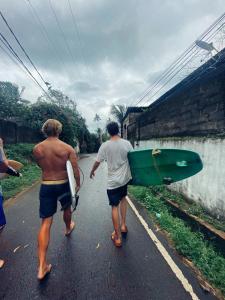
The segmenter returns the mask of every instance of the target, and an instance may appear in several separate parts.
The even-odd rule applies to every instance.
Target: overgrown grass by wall
[[[7,158],[10,159],[16,160],[22,163],[25,166],[20,170],[23,176],[18,178],[19,177],[15,177],[9,176],[0,181],[2,186],[3,194],[5,200],[9,198],[14,196],[25,188],[30,186],[40,178],[41,174],[40,168],[35,164],[33,157],[32,152],[34,145],[32,144],[14,144],[12,145],[6,145],[4,148]]]
[[[163,229],[167,231],[177,251],[184,256],[193,262],[194,264],[201,272],[208,281],[217,288],[220,289],[225,297],[225,258],[221,254],[217,252],[213,245],[206,241],[201,233],[192,231],[190,227],[182,220],[173,216],[168,206],[158,197],[153,194],[150,189],[142,187],[134,187],[129,187],[129,192],[141,203],[147,208],[152,219]]]
[[[217,219],[209,214],[209,212],[207,211],[200,205],[198,203],[192,202],[188,199],[187,199],[181,194],[177,192],[169,190],[167,187],[163,186],[153,186],[149,189],[153,192],[152,193],[160,196],[160,195],[169,200],[171,200],[179,205],[179,207],[189,214],[196,216],[205,221],[217,229],[223,231],[225,231],[225,219]]]

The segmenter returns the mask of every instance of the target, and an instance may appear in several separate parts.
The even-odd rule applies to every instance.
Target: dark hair
[[[107,128],[106,126],[108,132],[111,136],[118,135],[119,131],[119,127],[118,123],[114,122],[111,122],[107,124]]]

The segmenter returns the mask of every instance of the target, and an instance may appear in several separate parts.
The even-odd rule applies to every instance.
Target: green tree
[[[74,129],[69,118],[61,108],[54,104],[39,101],[31,106],[30,112],[28,116],[27,114],[26,121],[28,126],[32,128],[36,129],[40,131],[44,122],[48,119],[50,118],[59,120],[62,124],[63,126],[63,130],[61,135],[61,139],[67,143],[72,144],[70,145],[75,146],[75,134]]]
[[[43,102],[49,102],[63,108],[68,108],[74,110],[76,110],[76,102],[66,95],[61,91],[56,89],[52,89],[50,86],[49,90],[48,94],[49,94],[49,97],[47,97],[47,95],[43,95],[38,98],[38,101]]]
[[[94,121],[97,122],[98,122],[102,119],[101,118],[96,112],[95,118],[94,116]]]
[[[14,120],[16,119],[21,121],[22,123],[24,115],[28,113],[29,109],[29,101],[20,98],[20,94],[18,86],[9,82],[0,82],[0,108],[1,106],[0,114],[0,118],[2,118],[6,120]]]
[[[111,108],[111,112],[110,110],[111,115],[115,118],[117,122],[121,125],[122,123],[123,118],[125,115],[127,108],[125,105],[112,105]]]

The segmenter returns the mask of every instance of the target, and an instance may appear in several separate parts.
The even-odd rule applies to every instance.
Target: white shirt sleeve
[[[96,160],[98,162],[102,162],[107,159],[106,158],[106,157],[104,144],[102,144],[99,149]]]

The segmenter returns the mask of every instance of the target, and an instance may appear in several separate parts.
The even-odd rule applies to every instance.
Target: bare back
[[[44,141],[40,143],[35,146],[33,152],[36,160],[38,164],[42,170],[42,180],[63,180],[68,178],[66,168],[66,162],[68,159],[71,161],[74,170],[78,170],[77,161],[77,157],[75,152],[73,148],[69,145],[63,142],[57,138],[49,137]]]

